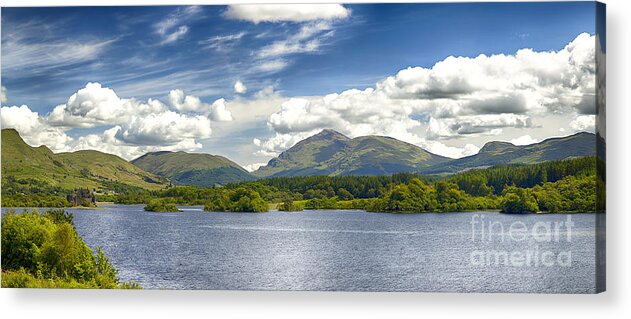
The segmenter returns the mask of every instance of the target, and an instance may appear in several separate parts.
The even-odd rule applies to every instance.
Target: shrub
[[[51,211],[41,214],[34,210],[20,213],[8,212],[2,217],[1,239],[2,261],[2,287],[81,288],[120,288],[119,280],[116,275],[116,271],[102,251],[98,248],[96,257],[76,231],[72,220],[73,216],[61,210]],[[124,287],[140,287],[136,284],[128,284]]]

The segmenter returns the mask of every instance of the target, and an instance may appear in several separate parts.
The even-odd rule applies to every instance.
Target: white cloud
[[[207,107],[198,97],[189,95],[187,97],[181,89],[170,90],[168,97],[169,103],[175,108],[180,111],[188,112],[192,111],[195,112],[203,112]]]
[[[537,143],[540,141],[538,140],[533,138],[529,135],[524,135],[517,138],[510,140],[510,144],[511,143],[515,145],[528,145],[532,144]]]
[[[267,165],[267,163],[252,163],[254,164],[249,164],[242,167],[245,169],[249,172],[251,172],[255,171],[259,168],[263,166]]]
[[[432,153],[452,158],[459,158],[467,156],[474,155],[478,153],[480,148],[472,144],[467,144],[463,147],[456,147],[448,146],[440,142],[436,141],[423,141],[419,146]]]
[[[234,84],[234,89],[235,93],[239,94],[243,94],[244,93],[247,91],[247,87],[239,80],[237,80]]]
[[[155,32],[163,39],[160,44],[168,44],[176,41],[183,37],[188,32],[189,28],[185,23],[189,21],[193,17],[199,14],[202,11],[200,6],[189,6],[187,7],[179,8],[173,12],[164,19],[158,22],[153,25]]]
[[[3,106],[0,111],[1,123],[2,128],[12,128],[17,130],[28,144],[36,146],[42,145],[46,145],[54,151],[62,151],[67,149],[67,144],[72,140],[62,129],[50,126],[41,118],[37,112],[32,112],[28,106],[24,105],[20,106]]]
[[[586,131],[588,132],[595,133],[596,117],[595,115],[579,115],[572,121],[571,121],[569,125],[571,129],[577,132],[580,131]]]
[[[406,68],[365,90],[351,90],[319,97],[295,98],[281,104],[279,111],[269,116],[268,125],[274,134],[270,139],[254,141],[262,154],[276,154],[292,146],[298,141],[325,128],[335,129],[351,137],[373,134],[391,136],[426,148],[441,155],[459,157],[477,152],[475,145],[468,145],[458,148],[444,145],[440,140],[453,140],[462,137],[476,137],[501,134],[508,129],[527,129],[537,127],[530,116],[544,116],[552,114],[593,113],[596,109],[593,101],[595,77],[594,37],[587,34],[581,34],[560,51],[537,52],[530,49],[519,50],[513,55],[481,55],[475,58],[461,57],[450,57],[438,62],[430,68],[416,67]],[[585,118],[577,118],[574,129],[586,123]]]
[[[211,104],[204,103],[196,96],[186,96],[182,90],[172,90],[168,97],[173,109],[169,109],[166,105],[156,99],[150,99],[144,102],[133,99],[120,98],[112,89],[104,87],[98,83],[90,83],[73,94],[66,103],[56,106],[49,114],[42,116],[25,106],[2,107],[2,126],[18,130],[28,144],[35,145],[45,144],[55,151],[69,151],[83,149],[94,149],[118,155],[130,160],[148,151],[167,150],[194,150],[202,147],[198,140],[211,137],[212,132],[211,125],[212,121],[231,121],[232,117],[224,99],[219,99]],[[67,135],[67,131],[77,128],[95,128],[104,126],[109,127],[100,133],[91,133],[72,138]]]
[[[225,52],[231,50],[235,44],[243,38],[247,33],[243,31],[242,32],[231,34],[215,36],[209,38],[205,40],[200,41],[199,44],[203,45],[205,48],[212,49],[219,52]]]
[[[0,103],[4,103],[8,100],[7,95],[7,91],[5,87],[3,86],[1,86],[0,89]]]
[[[183,91],[179,89],[171,90],[168,97],[170,104],[179,111],[186,112],[194,112],[206,114],[211,120],[224,122],[225,121],[232,121],[232,115],[225,105],[225,100],[222,98],[215,101],[211,104],[203,103],[198,97],[190,95],[185,95]]]
[[[258,51],[257,55],[261,58],[272,58],[299,53],[314,53],[319,51],[321,46],[325,41],[327,39],[333,36],[334,31],[330,31],[333,27],[330,22],[322,21],[317,21],[304,24],[297,33],[293,34],[286,39],[277,41],[263,47]]]
[[[166,106],[158,100],[149,99],[146,103],[141,102],[134,99],[121,99],[112,89],[103,87],[100,83],[88,83],[85,87],[79,90],[70,97],[66,103],[56,106],[47,117],[47,122],[54,126],[73,127],[92,127],[101,125],[116,124],[130,121],[132,116],[143,117],[147,115],[166,111]]]
[[[269,60],[265,62],[263,62],[259,64],[255,67],[255,70],[263,72],[274,73],[279,71],[289,66],[289,64],[286,60],[282,59],[277,59],[273,60]]]
[[[178,113],[171,111],[149,114],[143,117],[137,117],[133,116],[129,122],[124,124],[124,126],[117,132],[116,137],[120,140],[129,144],[144,145],[173,145],[189,139],[202,138],[208,138],[211,134],[211,122],[208,117],[201,115],[189,115]]]
[[[300,22],[316,20],[325,20],[342,19],[346,18],[351,14],[350,10],[339,4],[246,4],[241,5],[229,5],[227,10],[224,12],[224,16],[231,19],[250,21],[257,24],[263,22]]]
[[[117,138],[117,134],[121,131],[121,126],[116,126],[97,134],[89,134],[78,138],[69,145],[68,149],[73,151],[80,150],[96,150],[107,153],[117,155],[129,160],[136,158],[149,152],[162,151],[192,151],[197,150],[203,146],[193,139],[184,139],[170,145],[136,145],[126,143]]]
[[[460,116],[452,118],[430,118],[426,134],[427,139],[445,139],[463,136],[473,134],[484,134],[497,135],[501,133],[503,128],[508,127],[523,128],[532,127],[532,122],[530,116],[508,113],[501,114],[487,114]]]
[[[231,112],[227,109],[225,99],[221,98],[215,101],[214,101],[210,107],[210,116],[213,120],[218,121],[225,122],[232,121],[233,119]]]
[[[162,44],[166,44],[174,42],[183,37],[188,31],[188,27],[186,26],[179,26],[176,30],[169,34],[165,35],[164,40],[160,43]]]
[[[32,26],[12,26],[13,32],[3,33],[2,40],[2,70],[3,76],[12,77],[22,77],[42,73],[54,68],[61,68],[70,67],[79,63],[91,62],[99,58],[115,40],[73,39],[42,38],[37,41],[31,41],[32,34],[23,34],[20,32],[38,34],[43,32],[39,28]]]

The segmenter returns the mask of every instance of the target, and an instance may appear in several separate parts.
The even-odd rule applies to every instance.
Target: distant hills
[[[69,189],[81,187],[98,188],[119,183],[150,189],[164,188],[171,183],[177,185],[211,186],[269,177],[327,175],[334,176],[357,175],[387,175],[403,172],[430,174],[450,174],[476,168],[484,168],[500,164],[529,164],[575,157],[592,156],[596,154],[596,135],[584,132],[564,137],[551,138],[535,144],[520,146],[505,142],[489,142],[475,155],[457,159],[453,159],[434,154],[414,145],[393,138],[380,136],[367,136],[351,138],[333,130],[328,129],[299,142],[251,174],[234,162],[222,156],[181,152],[158,152],[148,153],[130,162],[114,155],[90,150],[55,154],[45,146],[32,147],[25,143],[15,129],[2,129],[2,178],[31,179],[43,180],[53,185]]]
[[[224,157],[209,154],[193,153],[189,153],[181,152],[158,152],[148,153],[136,159],[131,161],[131,163],[146,171],[168,179],[175,185],[193,185],[204,186],[223,185],[229,183],[256,179],[239,165]]]
[[[260,177],[294,176],[313,175],[330,175],[334,176],[353,175],[388,175],[401,172],[414,172],[451,159],[431,153],[417,146],[388,137],[376,136],[367,136],[351,139],[336,131],[327,129],[298,143],[275,158],[269,161],[267,165],[252,173]]]
[[[91,189],[104,187],[111,182],[116,182],[147,189],[159,189],[167,186],[167,180],[145,171],[117,156],[91,150],[55,154],[45,146],[32,147],[25,143],[17,131],[13,129],[2,129],[1,147],[2,167],[2,178],[30,179],[43,180],[54,186],[59,186],[66,189],[83,188]]]
[[[500,164],[533,164],[547,161],[560,160],[575,157],[593,156],[596,155],[596,135],[591,133],[581,132],[576,134],[564,137],[554,138],[550,138],[538,143],[521,146],[517,146],[507,142],[490,142],[484,145],[480,150],[478,154],[449,161],[444,162],[420,171],[427,174],[454,173],[465,170],[476,168],[484,168]]]
[[[448,174],[475,168],[483,168],[501,164],[530,164],[573,157],[591,156],[596,154],[596,138],[594,134],[584,132],[565,137],[548,139],[536,144],[517,146],[507,142],[489,142],[475,155],[457,159],[451,159],[431,153],[417,146],[387,137],[367,136],[351,139],[334,130],[325,130],[320,133],[301,141],[252,174],[262,177],[315,175],[386,175],[401,172],[413,172],[427,174]]]

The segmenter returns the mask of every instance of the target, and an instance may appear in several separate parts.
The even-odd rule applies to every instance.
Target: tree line
[[[448,176],[429,176],[410,173],[401,173],[388,176],[325,176],[279,177],[230,184],[220,187],[177,186],[155,191],[151,191],[138,188],[122,188],[120,193],[103,197],[97,196],[97,200],[108,200],[123,204],[145,204],[150,203],[160,211],[164,205],[204,205],[208,211],[237,211],[252,212],[267,211],[270,203],[281,210],[322,209],[364,209],[374,211],[424,212],[431,211],[460,211],[482,209],[500,209],[507,212],[553,211],[595,211],[597,202],[595,195],[604,188],[604,182],[598,178],[596,157],[585,157],[528,165],[502,165],[484,169],[476,169]],[[20,182],[12,181],[8,201],[15,200],[16,187]],[[38,184],[37,189],[44,192],[48,189]],[[61,190],[51,188],[56,194]],[[5,200],[3,187],[3,205]]]

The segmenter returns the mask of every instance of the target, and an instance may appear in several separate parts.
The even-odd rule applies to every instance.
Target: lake
[[[67,209],[74,214],[77,230],[91,248],[100,246],[116,267],[122,280],[139,282],[146,289],[317,290],[386,291],[587,293],[595,293],[595,227],[597,214],[510,215],[487,212],[408,214],[371,213],[360,211],[320,211],[249,213],[204,213],[201,207],[181,207],[183,213],[161,213],[145,212],[142,205],[105,205],[99,210]]]

